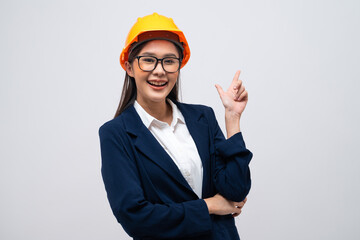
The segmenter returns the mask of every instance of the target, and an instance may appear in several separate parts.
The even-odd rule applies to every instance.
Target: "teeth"
[[[168,82],[162,82],[152,81],[147,81],[152,85],[159,86],[163,86]]]

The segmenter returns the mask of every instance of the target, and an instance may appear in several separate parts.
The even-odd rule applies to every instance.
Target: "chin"
[[[162,102],[166,100],[167,95],[160,95],[162,96],[156,95],[158,96],[153,96],[148,99],[152,101],[153,102],[158,102],[156,103],[161,102]]]

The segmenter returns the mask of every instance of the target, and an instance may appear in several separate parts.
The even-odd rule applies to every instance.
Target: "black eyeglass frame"
[[[179,71],[180,68],[182,63],[180,58],[172,57],[167,57],[160,59],[156,57],[152,56],[138,56],[134,57],[138,60],[138,65],[141,70],[146,72],[150,72],[154,70],[155,69],[156,69],[157,66],[160,60],[161,64],[161,65],[164,71],[168,73],[174,73],[178,71]],[[139,62],[142,57],[150,57],[156,59],[156,62],[154,68],[152,70],[143,70],[140,66],[140,62]],[[177,70],[175,71],[170,72],[166,70],[165,69],[163,64],[163,60],[166,59],[177,59],[179,62],[179,66]]]

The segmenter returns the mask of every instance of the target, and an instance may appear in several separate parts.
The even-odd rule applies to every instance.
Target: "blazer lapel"
[[[189,185],[174,162],[157,140],[145,126],[142,122],[134,107],[131,106],[123,112],[127,132],[135,136],[134,143],[135,147],[152,161],[164,170],[171,177],[186,188],[192,191],[191,187]]]
[[[204,115],[202,112],[197,111],[191,107],[190,107],[183,103],[175,102],[177,106],[183,115],[185,119],[186,125],[194,141],[201,159],[203,167],[203,178],[202,197],[208,197],[207,195],[211,190],[211,180],[208,179],[212,179],[211,175],[211,171],[209,150],[210,146],[209,141],[210,136],[209,135],[209,125],[208,125]]]

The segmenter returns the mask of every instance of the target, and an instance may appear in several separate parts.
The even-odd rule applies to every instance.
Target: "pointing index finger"
[[[239,79],[239,77],[241,72],[239,69],[235,74],[234,78],[233,79],[233,83],[236,83]]]

